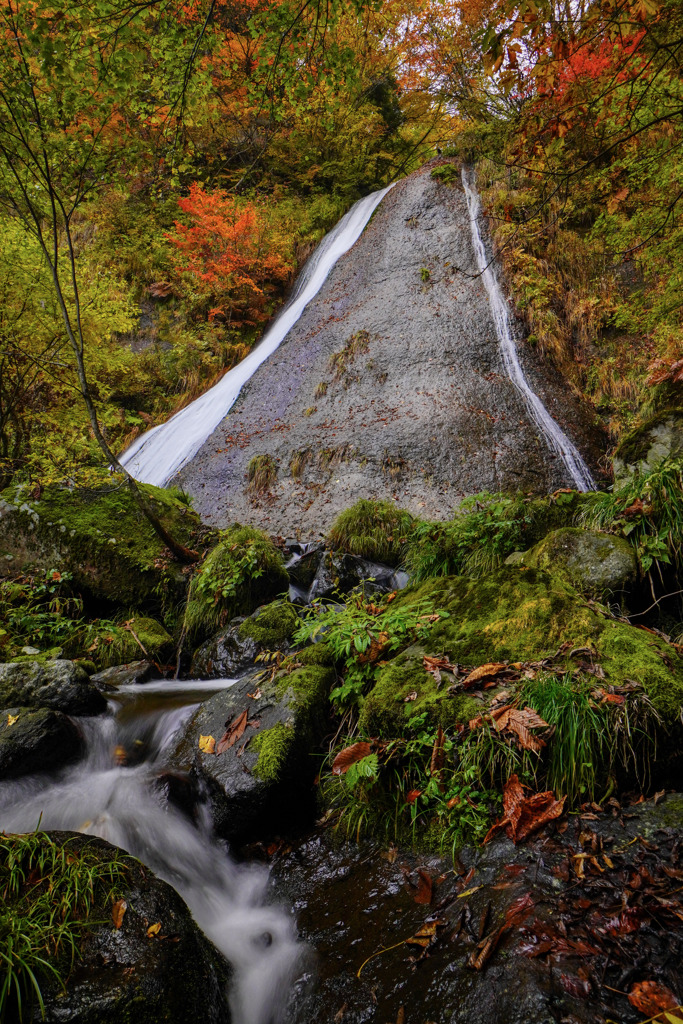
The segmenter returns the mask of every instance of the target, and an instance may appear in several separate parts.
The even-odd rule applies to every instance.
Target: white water
[[[521,394],[533,420],[545,438],[549,448],[560,457],[577,489],[581,491],[594,490],[596,485],[588,468],[577,449],[550,414],[540,399],[529,386],[519,360],[512,332],[508,305],[497,277],[493,263],[488,262],[479,226],[481,214],[480,201],[474,182],[469,180],[463,166],[462,177],[470,219],[473,245],[479,270],[486,288],[497,334],[504,366],[509,378]]]
[[[267,874],[264,868],[234,864],[212,834],[207,819],[195,824],[154,792],[154,781],[163,770],[168,751],[173,748],[178,732],[197,705],[176,706],[188,683],[166,683],[154,686],[157,700],[156,713],[145,709],[144,685],[127,688],[119,714],[81,720],[89,751],[84,761],[54,776],[33,776],[0,784],[0,828],[8,832],[26,832],[36,828],[73,830],[97,835],[130,852],[176,888],[188,904],[197,923],[233,965],[235,971],[230,998],[233,1024],[275,1024],[284,1010],[294,972],[301,955],[288,914],[282,908],[264,905]],[[130,767],[115,764],[117,745],[134,752],[141,736],[147,760]],[[195,700],[206,699],[206,689],[218,690],[233,681],[216,680],[197,689]],[[159,695],[171,707],[159,710]],[[135,702],[139,693],[142,703],[142,715]]]
[[[359,200],[325,237],[304,267],[297,281],[291,298],[254,350],[234,368],[226,373],[216,385],[164,423],[146,432],[127,449],[119,461],[140,481],[162,486],[190,460],[227,414],[239,395],[242,388],[262,363],[275,351],[302,314],[303,310],[319,291],[336,262],[356,242],[374,211],[392,185]]]

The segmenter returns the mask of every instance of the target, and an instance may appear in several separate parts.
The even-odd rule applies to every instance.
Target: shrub
[[[329,543],[335,549],[395,566],[402,561],[408,539],[416,521],[409,512],[397,508],[389,502],[362,499],[339,515],[330,529],[328,537]]]

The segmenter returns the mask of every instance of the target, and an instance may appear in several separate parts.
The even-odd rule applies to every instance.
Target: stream
[[[213,837],[208,813],[199,805],[194,823],[162,795],[166,760],[183,726],[200,702],[232,684],[234,680],[160,681],[122,686],[112,695],[107,715],[77,720],[86,738],[87,754],[79,763],[52,775],[35,775],[0,784],[0,811],[5,832],[26,832],[37,828],[71,830],[97,835],[139,858],[183,896],[199,926],[233,965],[235,973],[230,999],[234,1024],[270,1024],[280,1019],[301,954],[291,919],[284,909],[264,903],[269,871],[259,866],[233,863],[225,846]]]

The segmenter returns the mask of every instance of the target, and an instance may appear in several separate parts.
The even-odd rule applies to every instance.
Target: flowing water
[[[158,783],[180,730],[200,702],[232,683],[231,679],[187,682],[155,682],[119,688],[108,713],[100,718],[79,720],[87,742],[87,756],[78,764],[52,776],[33,776],[0,784],[0,821],[5,832],[26,832],[36,828],[73,830],[99,836],[137,856],[182,895],[199,925],[235,968],[231,997],[233,1024],[273,1024],[284,1011],[290,984],[300,958],[301,947],[297,942],[286,910],[264,904],[268,873],[260,867],[233,864],[222,844],[212,836],[210,822],[199,806],[195,822],[161,797]]]
[[[374,211],[393,185],[359,200],[323,240],[307,262],[298,278],[291,298],[254,350],[234,368],[226,373],[216,385],[164,423],[148,431],[135,441],[121,457],[121,461],[132,475],[140,481],[162,486],[190,460],[227,414],[239,395],[242,388],[264,361],[275,351],[299,318],[307,305],[319,291],[337,260],[356,242]]]
[[[512,331],[508,305],[497,277],[493,262],[488,261],[479,225],[481,214],[480,200],[474,183],[463,166],[462,177],[471,225],[472,239],[478,267],[487,291],[505,369],[510,379],[521,394],[532,418],[544,437],[550,449],[561,458],[574,485],[581,491],[595,490],[595,483],[589,470],[577,449],[550,414],[540,399],[529,386],[520,363]]]

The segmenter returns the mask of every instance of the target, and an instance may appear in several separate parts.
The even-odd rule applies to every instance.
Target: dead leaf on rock
[[[157,936],[161,929],[161,922],[157,922],[147,927],[147,937],[151,938]]]
[[[216,754],[219,755],[234,745],[236,741],[242,737],[247,726],[248,716],[248,712],[246,709],[228,723],[226,723],[226,731],[220,739],[216,747]]]
[[[564,810],[565,796],[558,801],[551,791],[526,795],[524,788],[515,773],[506,783],[503,794],[503,818],[492,826],[484,839],[485,844],[500,828],[505,828],[507,836],[516,844],[522,841],[549,822],[559,817]]]
[[[503,663],[487,663],[472,670],[465,678],[462,682],[463,687],[467,688],[472,686],[476,683],[488,680],[493,679],[509,670],[507,665]]]
[[[648,1017],[653,1017],[665,1011],[678,1009],[679,1005],[673,993],[665,986],[658,982],[649,980],[634,983],[628,995],[628,1000],[639,1012],[644,1014]]]
[[[404,703],[415,701],[417,699],[418,695],[416,691],[411,691],[413,692],[408,693],[404,699]]]
[[[431,904],[433,892],[433,884],[431,876],[422,869],[418,869],[418,883],[416,893],[414,897],[416,903],[426,905]]]
[[[6,723],[7,727],[11,727],[15,724],[19,717],[18,715],[12,715],[8,713],[7,715],[7,719]]]
[[[360,741],[344,749],[336,756],[332,765],[332,773],[336,775],[343,775],[354,764],[368,756],[372,753],[372,744],[366,741]]]
[[[200,735],[198,745],[201,752],[208,754],[214,754],[216,750],[215,738],[210,735]]]
[[[122,925],[123,919],[127,909],[127,902],[123,899],[119,899],[113,904],[112,911],[112,919],[116,929],[120,929]]]
[[[437,685],[441,683],[441,670],[448,671],[457,676],[459,670],[457,665],[451,663],[447,657],[430,656],[426,655],[423,658],[423,666],[427,672],[433,676],[437,683]]]

